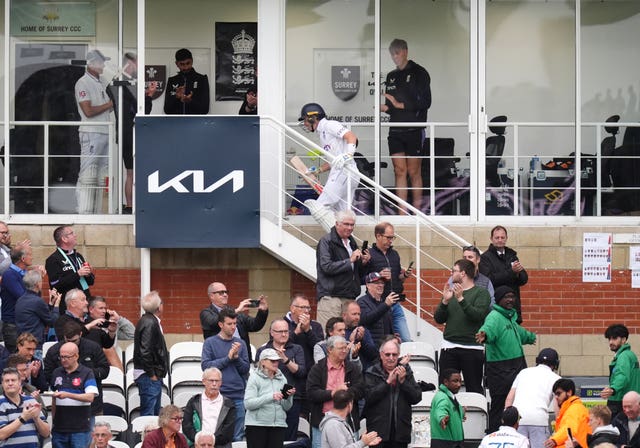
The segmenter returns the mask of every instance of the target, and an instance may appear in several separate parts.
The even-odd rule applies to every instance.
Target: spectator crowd
[[[206,288],[209,302],[199,315],[204,339],[200,359],[202,391],[194,394],[183,407],[162,403],[163,387],[172,369],[162,324],[164,299],[154,290],[140,299],[142,314],[135,325],[109,307],[105,298],[90,294],[97,277],[90,263],[76,249],[77,237],[72,226],[57,227],[52,237],[57,247],[42,266],[34,263],[29,239],[12,245],[9,227],[0,221],[0,255],[2,331],[5,346],[0,346],[3,394],[0,400],[0,443],[38,447],[49,437],[54,448],[109,447],[113,436],[109,423],[100,420],[108,411],[101,384],[112,368],[126,369],[117,350],[118,340],[133,339],[133,380],[139,392],[141,416],[158,416],[157,427],[146,431],[142,447],[227,447],[244,440],[250,448],[291,446],[320,448],[376,446],[405,448],[414,441],[414,407],[429,397],[430,445],[435,448],[460,447],[465,443],[465,406],[458,401],[460,390],[491,396],[484,447],[498,442],[540,448],[587,448],[606,441],[617,446],[640,447],[640,405],[638,361],[629,344],[629,331],[622,323],[608,326],[604,335],[614,356],[610,365],[609,384],[599,394],[608,404],[587,409],[577,394],[575,382],[557,375],[561,356],[551,347],[539,351],[534,368],[526,366],[523,345],[536,342],[536,335],[523,327],[518,288],[527,283],[527,275],[514,250],[506,247],[507,230],[499,225],[491,231],[491,247],[484,253],[474,246],[463,247],[462,257],[454,263],[434,313],[434,321],[445,326],[435,381],[425,380],[401,345],[412,342],[402,306],[405,280],[412,276],[412,261],[404,266],[394,246],[395,228],[385,221],[375,226],[372,247],[358,246],[354,238],[355,215],[349,210],[337,212],[335,225],[317,244],[317,320],[313,320],[311,300],[301,293],[292,294],[288,313],[270,318],[268,297],[230,299],[231,293],[222,281],[214,281]],[[251,343],[251,334],[268,327],[269,340],[256,350]],[[549,429],[549,409],[557,411],[554,430]],[[44,276],[49,279],[48,301],[42,298]],[[57,341],[43,353],[44,342]],[[42,399],[51,394],[50,410]]]

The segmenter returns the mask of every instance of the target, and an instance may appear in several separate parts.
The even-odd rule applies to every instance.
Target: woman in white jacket
[[[281,358],[274,349],[264,349],[260,355],[258,368],[251,372],[245,391],[244,405],[246,410],[245,421],[245,430],[248,448],[282,448],[286,426],[286,411],[290,409],[293,403],[293,397],[296,388],[287,388],[283,394],[283,389],[288,382],[277,366]]]

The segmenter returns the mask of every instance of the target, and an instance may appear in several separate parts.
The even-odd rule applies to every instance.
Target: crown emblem
[[[249,35],[247,35],[244,29],[237,35],[232,39],[231,43],[235,54],[252,54],[256,43],[255,39]]]

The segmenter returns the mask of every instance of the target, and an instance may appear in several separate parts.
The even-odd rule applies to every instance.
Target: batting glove
[[[339,156],[335,157],[331,163],[332,169],[334,169],[341,170],[347,162],[348,162],[353,159],[353,155],[346,153],[348,154],[343,154]]]

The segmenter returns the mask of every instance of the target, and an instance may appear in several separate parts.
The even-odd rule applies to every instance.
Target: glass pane
[[[381,5],[381,66],[385,92],[400,104],[397,109],[389,98],[381,98],[390,106],[389,113],[381,114],[385,123],[381,133],[381,151],[383,161],[388,163],[388,168],[382,170],[382,184],[393,190],[401,197],[406,197],[418,208],[427,214],[456,215],[469,213],[469,136],[467,123],[470,104],[469,80],[470,42],[470,6],[468,1],[427,2],[418,0],[382,0]],[[393,39],[401,39],[407,42],[409,59],[428,70],[430,85],[430,102],[427,114],[420,110],[420,90],[412,80],[411,65],[404,66],[405,62],[397,48],[389,49]],[[435,124],[433,135],[434,159],[429,158],[431,145],[429,127],[418,132],[419,138],[413,138],[411,128],[391,127],[386,123],[390,118],[392,122],[426,122]],[[409,157],[389,157],[392,152]],[[442,124],[446,122],[460,123],[455,126]],[[430,172],[433,163],[433,178]]]
[[[374,102],[379,98],[371,84],[374,80],[374,21],[372,3],[367,1],[331,0],[322,3],[312,0],[291,0],[286,3],[286,121],[295,125],[304,104],[314,102],[322,106],[328,118],[339,121],[351,129],[358,139],[357,151],[368,160],[358,159],[360,171],[373,179],[375,172],[367,162],[373,162],[375,148],[373,124]],[[306,208],[301,207],[303,201],[318,196],[292,171],[286,178],[287,189],[292,198],[287,198],[287,208],[298,214],[307,213]],[[374,196],[367,191],[356,191],[353,205],[364,213],[372,213]],[[319,166],[322,162],[315,154],[300,146],[287,146],[288,156],[299,155],[306,164]],[[315,133],[307,136],[316,143],[320,144],[319,136]],[[342,196],[336,204],[343,204],[348,198]],[[327,180],[323,174],[322,183]]]
[[[114,122],[111,109],[98,111],[86,109],[98,123],[80,133],[77,125],[54,124],[50,122],[83,121],[76,97],[93,98],[87,103],[94,107],[110,103],[105,88],[118,70],[117,52],[118,46],[118,0],[100,0],[102,1],[68,4],[58,3],[54,5],[35,1],[13,1],[11,5],[11,91],[13,95],[11,102],[12,118],[18,122],[12,131],[10,169],[12,210],[16,213],[74,213],[80,207],[84,213],[107,213],[116,209],[117,197],[113,188],[107,189],[117,179],[118,167],[113,129],[100,123]],[[76,89],[76,84],[80,78],[85,79],[85,87]],[[38,121],[43,125],[20,125],[25,121]],[[101,53],[92,58],[90,51],[98,49]],[[91,72],[91,78],[86,78],[85,71]],[[81,141],[86,143],[81,155]]]
[[[504,131],[499,127],[488,135],[487,142],[485,206],[487,214],[560,215],[573,215],[575,211],[575,183],[573,159],[575,148],[575,7],[574,1],[554,0],[542,2],[531,0],[506,1],[486,1],[486,112],[489,119],[499,116],[506,116],[509,123]],[[519,208],[515,210],[515,195],[519,198]]]
[[[581,109],[583,124],[582,130],[583,176],[582,192],[589,207],[584,209],[587,215],[622,215],[637,214],[640,209],[640,128],[636,126],[604,126],[605,122],[618,121],[625,123],[634,123],[640,121],[640,110],[638,106],[638,94],[637,71],[634,67],[640,53],[637,44],[640,34],[640,3],[632,0],[623,0],[615,2],[581,1]],[[631,64],[629,69],[620,69],[621,65]]]

